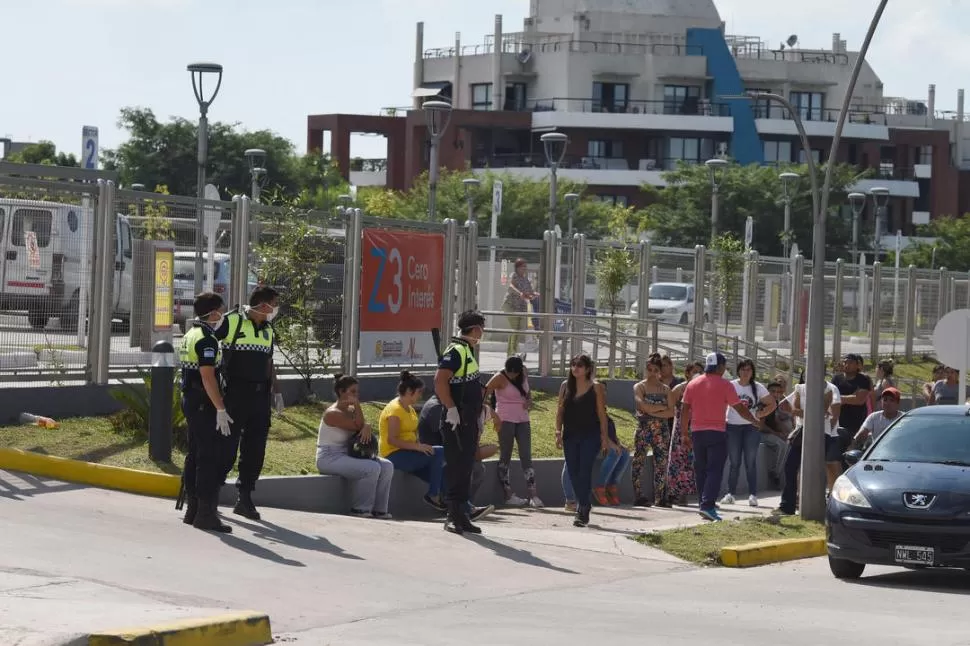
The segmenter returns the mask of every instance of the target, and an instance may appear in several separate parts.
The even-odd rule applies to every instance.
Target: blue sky
[[[503,13],[507,31],[519,31],[528,10],[529,0],[261,0],[4,0],[0,11],[5,57],[3,99],[0,103],[0,135],[19,140],[51,139],[63,151],[79,154],[82,124],[99,126],[102,148],[116,146],[124,136],[115,126],[119,109],[129,105],[149,107],[162,119],[175,115],[196,118],[197,110],[185,64],[198,60],[221,62],[226,70],[222,89],[210,112],[210,119],[238,123],[248,129],[269,128],[294,141],[299,151],[304,151],[306,115],[332,112],[377,113],[381,107],[410,104],[415,22],[426,21],[425,47],[449,46],[457,30],[466,44],[480,43],[491,30],[494,14]],[[970,0],[891,0],[868,58],[884,82],[886,95],[925,99],[928,83],[937,83],[937,109],[954,109],[958,86],[970,77],[970,60],[963,52],[962,30],[970,23]],[[840,32],[851,50],[858,49],[877,1],[871,0],[715,0],[730,33],[762,37],[773,44],[796,32],[805,47],[830,47],[833,32]],[[353,156],[384,156],[384,139],[357,137],[352,144]]]

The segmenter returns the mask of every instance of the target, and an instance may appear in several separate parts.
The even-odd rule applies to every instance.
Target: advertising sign
[[[386,364],[414,365],[436,363],[437,352],[429,330],[441,326],[444,279],[443,271],[444,235],[375,229],[364,229],[361,250],[362,257],[360,306],[360,361],[361,365]]]
[[[36,231],[25,231],[24,234],[25,242],[28,258],[28,265],[30,269],[37,270],[41,269],[41,258]]]
[[[155,248],[154,253],[154,279],[153,292],[154,298],[153,325],[154,331],[170,331],[174,322],[173,274],[174,256],[174,250]]]

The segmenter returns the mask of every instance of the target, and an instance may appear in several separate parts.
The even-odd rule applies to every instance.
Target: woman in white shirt
[[[749,423],[732,408],[728,408],[726,413],[729,466],[728,492],[721,500],[721,504],[734,504],[736,491],[742,465],[744,465],[749,493],[749,504],[754,507],[758,507],[757,490],[757,459],[761,438],[760,428]],[[754,362],[746,358],[737,365],[738,378],[731,381],[740,399],[755,416],[760,420],[769,415],[776,407],[776,402],[763,384],[757,382]]]

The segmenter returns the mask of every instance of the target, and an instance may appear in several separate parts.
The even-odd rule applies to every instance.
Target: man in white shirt
[[[853,439],[853,447],[863,448],[877,440],[886,429],[903,414],[899,411],[901,394],[894,386],[883,389],[881,396],[882,410],[874,412],[865,419],[859,431]]]
[[[789,450],[785,465],[785,483],[779,508],[774,513],[782,515],[794,515],[797,507],[798,475],[801,466],[802,442],[804,432],[803,407],[806,396],[805,383],[795,385],[795,390],[780,404],[796,416],[796,428],[791,437]],[[824,400],[825,412],[823,430],[825,437],[827,473],[830,479],[829,488],[834,480],[830,477],[836,466],[841,472],[841,456],[833,455],[838,452],[838,421],[841,405],[841,397],[837,388],[826,379]]]

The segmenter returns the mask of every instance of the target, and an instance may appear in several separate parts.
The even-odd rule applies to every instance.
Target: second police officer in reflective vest
[[[232,418],[232,433],[239,438],[238,478],[236,483],[238,499],[233,512],[252,520],[260,520],[260,515],[252,500],[252,495],[263,466],[272,410],[283,411],[283,398],[279,392],[273,362],[275,337],[271,322],[277,315],[279,308],[279,293],[270,286],[259,286],[251,293],[248,306],[241,312],[232,312],[226,316],[226,321],[216,334],[223,342],[227,410]]]
[[[184,335],[179,352],[181,374],[182,408],[188,427],[188,447],[183,472],[183,485],[186,496],[186,513],[182,521],[199,529],[228,533],[232,529],[220,520],[217,513],[218,498],[227,472],[235,459],[237,438],[231,435],[231,419],[227,413],[222,394],[220,380],[220,347],[214,331],[219,329],[225,320],[223,299],[218,294],[207,292],[197,296],[194,302],[196,324]]]
[[[466,311],[459,315],[457,323],[460,333],[445,350],[440,358],[434,384],[436,394],[446,411],[443,417],[441,433],[445,451],[446,502],[448,506],[448,517],[444,529],[453,533],[481,533],[481,529],[471,523],[467,506],[471,476],[477,449],[484,401],[478,365],[474,352],[484,333],[485,318],[479,311]]]

